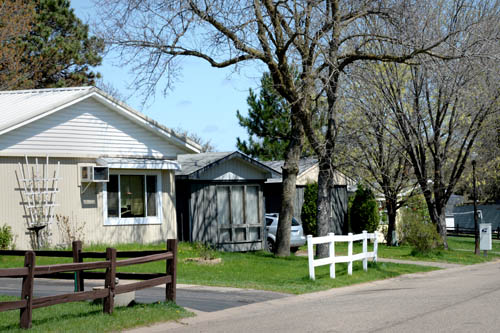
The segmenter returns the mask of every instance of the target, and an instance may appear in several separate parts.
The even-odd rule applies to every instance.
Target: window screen
[[[157,207],[157,177],[153,175],[147,175],[146,178],[147,203],[147,216],[157,216],[157,211],[156,213]]]
[[[118,210],[118,175],[111,175],[108,183],[107,184],[107,199],[108,213],[108,217],[119,217]]]
[[[229,225],[230,223],[230,213],[229,206],[230,208],[229,197],[229,186],[221,186],[217,187],[217,211],[218,221],[219,225]]]
[[[246,189],[246,203],[245,201],[246,207],[245,211],[246,217],[246,224],[258,224],[259,218],[258,194],[258,186],[247,186]]]
[[[243,212],[244,213],[243,203],[244,205],[243,196],[243,191],[244,187],[242,186],[232,186],[231,191],[231,210],[232,224],[245,224]]]

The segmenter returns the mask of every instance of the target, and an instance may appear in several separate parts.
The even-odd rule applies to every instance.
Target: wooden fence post
[[[308,256],[309,272],[310,279],[315,280],[315,270],[313,262],[314,262],[314,255],[313,244],[312,240],[313,236],[311,235],[307,235]]]
[[[27,301],[26,307],[22,308],[20,312],[20,327],[24,329],[31,328],[32,324],[32,308],[33,296],[34,278],[35,258],[35,253],[32,251],[27,251],[25,254],[25,259],[24,266],[28,268],[28,274],[25,276],[23,276],[21,298]]]
[[[335,266],[335,234],[333,233],[329,233],[328,236],[332,238],[331,239],[329,246],[329,257],[332,262],[330,265],[330,276],[331,278],[335,278],[336,277]]]
[[[112,248],[106,248],[106,260],[110,262],[110,267],[106,269],[105,287],[108,291],[108,296],[104,298],[103,307],[103,313],[113,314],[114,302],[115,287],[116,269],[116,249]]]
[[[352,257],[353,255],[353,235],[352,233],[348,233],[349,240],[348,243],[348,254],[349,258],[348,267],[348,275],[352,275],[353,265]]]
[[[73,262],[75,263],[79,263],[83,262],[83,258],[81,254],[82,250],[82,242],[78,240],[72,242]],[[74,284],[74,290],[75,292],[79,292],[84,291],[84,286],[83,271],[75,271]]]
[[[376,263],[377,263],[378,251],[378,232],[376,231],[374,231],[374,253],[373,262]]]
[[[363,246],[362,244],[364,257],[363,260],[363,270],[366,271],[367,271],[368,267],[368,259],[367,255],[368,251],[367,238],[367,232],[366,230],[362,231],[363,237]]]
[[[173,254],[173,258],[169,260],[168,258],[166,261],[166,274],[172,277],[171,283],[166,285],[166,301],[176,301],[176,283],[177,261],[177,239],[167,239],[167,251],[171,251]]]

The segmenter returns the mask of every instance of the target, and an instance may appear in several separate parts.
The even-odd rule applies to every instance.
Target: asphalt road
[[[407,275],[391,279],[292,297],[287,297],[209,313],[202,313],[195,317],[182,320],[134,330],[135,333],[150,332],[302,332],[481,332],[500,332],[500,261],[490,263],[459,267],[425,273]]]
[[[212,312],[270,300],[290,296],[285,294],[255,290],[250,290],[231,288],[210,287],[191,285],[178,285],[177,292],[177,304],[188,309],[198,312]],[[68,293],[73,292],[73,282],[68,280],[35,279],[34,297],[40,297]],[[142,303],[151,303],[165,300],[165,287],[155,287],[136,291],[136,301]],[[0,294],[5,295],[20,296],[21,285],[22,279],[4,278],[0,280]],[[95,282],[85,281],[85,290],[92,290],[92,286],[102,286],[103,282]]]

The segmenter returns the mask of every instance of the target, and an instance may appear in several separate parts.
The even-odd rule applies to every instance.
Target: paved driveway
[[[177,293],[177,304],[188,309],[198,312],[209,312],[218,311],[226,309],[290,296],[286,294],[270,292],[232,288],[212,287],[178,284]],[[73,292],[73,282],[68,280],[35,279],[34,297],[39,297]],[[165,287],[155,287],[141,290],[136,292],[136,302],[149,303],[165,300]],[[22,279],[17,279],[5,278],[0,280],[0,294],[16,296],[20,296],[21,284]],[[85,290],[91,290],[93,286],[102,286],[103,282],[95,282],[85,281]]]

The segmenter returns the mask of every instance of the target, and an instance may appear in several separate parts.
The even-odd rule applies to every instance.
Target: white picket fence
[[[363,260],[363,269],[367,272],[368,264],[368,258],[372,258],[375,263],[377,260],[378,243],[377,238],[377,232],[371,233],[367,233],[367,231],[363,231],[363,233],[354,235],[351,232],[347,235],[336,235],[333,233],[329,233],[328,236],[316,237],[309,235],[307,237],[308,251],[309,273],[311,279],[315,281],[315,267],[326,265],[330,265],[330,277],[335,279],[335,263],[348,262],[348,274],[352,276],[352,270],[353,262],[357,260]],[[314,252],[313,245],[318,244],[323,244],[325,243],[329,243],[329,257],[318,259],[314,259]],[[335,256],[335,242],[348,242],[348,256]],[[363,240],[363,252],[353,255],[353,242]],[[374,245],[373,252],[368,252],[368,239],[374,239]]]

